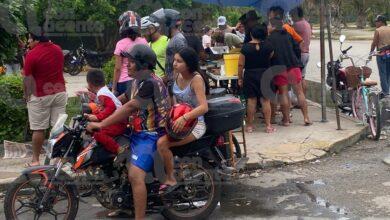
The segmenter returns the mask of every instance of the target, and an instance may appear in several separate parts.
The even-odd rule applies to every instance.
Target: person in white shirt
[[[205,26],[203,30],[204,30],[204,35],[202,37],[202,44],[204,49],[209,48],[212,46],[211,43],[211,36],[213,31],[209,26]]]

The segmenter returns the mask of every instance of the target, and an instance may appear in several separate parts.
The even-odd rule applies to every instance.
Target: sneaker
[[[379,99],[389,98],[390,96],[390,94],[384,94],[382,91],[379,95]]]

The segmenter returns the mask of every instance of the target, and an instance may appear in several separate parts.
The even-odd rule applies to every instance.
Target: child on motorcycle
[[[173,125],[173,132],[180,132],[188,121],[195,119],[199,119],[191,133],[186,137],[179,141],[172,140],[168,135],[166,135],[160,138],[157,143],[157,149],[163,159],[166,173],[166,179],[160,188],[160,193],[169,193],[176,189],[178,185],[173,173],[173,155],[170,149],[172,147],[181,146],[201,138],[206,133],[206,127],[203,116],[208,110],[208,106],[206,98],[206,89],[205,82],[201,75],[197,71],[199,68],[199,57],[195,51],[191,48],[184,48],[174,55],[174,61],[173,65],[175,73],[173,89],[173,98],[174,104],[181,103],[187,103],[192,107],[192,111],[182,116],[175,121]]]
[[[96,95],[95,103],[98,105],[98,108],[91,113],[93,114],[86,114],[85,116],[88,120],[93,122],[97,122],[101,121],[109,116],[115,112],[118,108],[122,106],[121,102],[116,97],[105,85],[105,79],[104,74],[101,70],[93,69],[87,73],[88,90]],[[126,120],[124,122],[112,125],[100,130],[100,131],[94,133],[94,137],[96,141],[102,145],[108,151],[114,154],[117,154],[119,150],[119,145],[113,138],[120,135],[124,133],[126,129]]]

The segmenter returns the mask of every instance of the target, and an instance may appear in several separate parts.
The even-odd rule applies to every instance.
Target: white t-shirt
[[[97,103],[98,101],[98,97],[104,95],[102,96],[106,96],[110,98],[111,98],[111,99],[114,103],[116,107],[116,109],[120,108],[122,105],[122,104],[118,98],[106,87],[108,86],[106,86],[102,87],[97,93],[96,100]]]
[[[207,48],[207,44],[210,48],[211,46],[211,37],[208,35],[203,35],[202,38],[202,44],[205,50]]]

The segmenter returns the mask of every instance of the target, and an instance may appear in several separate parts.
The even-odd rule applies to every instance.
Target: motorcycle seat
[[[113,139],[118,143],[121,148],[123,148],[129,146],[129,136],[125,134],[118,136]]]
[[[214,144],[218,136],[214,135],[211,135],[206,133],[204,136],[199,139],[182,146],[179,146],[171,149],[174,156],[183,156],[187,155],[191,153],[200,151],[205,148],[208,148]]]

